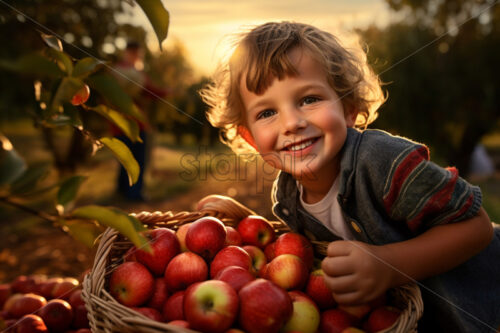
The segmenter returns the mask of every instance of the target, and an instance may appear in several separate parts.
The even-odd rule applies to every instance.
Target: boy
[[[363,52],[344,48],[331,34],[305,24],[283,22],[260,25],[244,35],[227,64],[214,77],[214,84],[200,92],[209,106],[208,117],[214,126],[221,128],[223,141],[236,152],[248,151],[251,146],[269,164],[281,170],[273,189],[273,212],[294,230],[316,240],[329,241],[327,256],[322,263],[327,282],[337,302],[343,304],[360,304],[374,299],[389,289],[418,279],[424,298],[424,314],[418,329],[425,332],[441,329],[446,332],[492,332],[500,325],[500,276],[498,266],[500,255],[500,228],[493,229],[487,214],[481,207],[481,191],[460,178],[455,168],[441,168],[429,161],[428,150],[423,145],[376,130],[359,131],[355,127],[365,127],[376,118],[376,111],[384,99],[378,79],[368,66]]]

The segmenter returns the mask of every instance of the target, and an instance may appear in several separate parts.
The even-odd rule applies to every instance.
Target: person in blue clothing
[[[334,35],[310,25],[291,22],[272,22],[257,26],[241,36],[231,57],[214,75],[212,84],[200,91],[209,108],[207,115],[212,125],[221,129],[223,141],[238,153],[258,153],[266,163],[280,170],[274,185],[272,196],[274,214],[295,230],[312,239],[330,242],[322,266],[327,284],[339,304],[361,304],[375,299],[389,289],[411,282],[418,282],[423,293],[424,313],[419,323],[419,331],[468,332],[493,332],[500,324],[500,228],[494,227],[482,206],[481,190],[460,177],[456,168],[439,166],[429,160],[429,150],[425,145],[378,130],[365,129],[376,118],[378,108],[385,100],[378,77],[367,64],[366,56],[360,47],[346,46]]]

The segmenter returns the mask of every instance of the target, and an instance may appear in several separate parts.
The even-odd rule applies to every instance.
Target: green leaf
[[[13,148],[11,143],[8,138],[0,134],[0,144],[1,142],[0,151],[0,185],[10,184],[20,177],[26,170],[27,168],[26,164],[24,160]]]
[[[57,194],[57,203],[63,206],[65,206],[70,202],[74,200],[79,189],[81,185],[88,177],[82,176],[73,176],[63,181],[61,185]]]
[[[43,40],[47,45],[48,46],[55,50],[59,51],[63,51],[63,47],[61,41],[56,37],[55,36],[42,33],[41,32],[41,36]]]
[[[71,77],[64,77],[58,86],[53,98],[51,106],[50,113],[54,113],[63,111],[63,103],[70,102],[73,96],[84,86],[84,82],[80,79],[75,78]]]
[[[36,187],[37,183],[44,177],[49,173],[50,163],[46,162],[30,165],[29,167],[16,181],[11,184],[11,193],[14,194],[19,195],[33,191]]]
[[[162,48],[162,43],[166,38],[168,33],[169,21],[169,12],[165,8],[160,0],[136,0],[137,3],[142,9],[148,18],[156,34],[159,41],[160,51]]]
[[[126,170],[128,175],[129,180],[129,184],[132,185],[136,183],[138,179],[140,171],[140,168],[138,163],[129,149],[123,142],[118,139],[108,137],[104,137],[98,140],[113,152],[115,156],[120,162]]]
[[[105,63],[105,62],[100,60],[88,57],[79,60],[75,65],[72,75],[74,77],[83,78],[81,79],[85,78],[96,71],[100,66],[101,65]]]
[[[138,232],[146,230],[146,228],[134,217],[114,207],[105,207],[94,205],[90,205],[75,209],[71,214],[73,217],[94,220],[98,221],[99,224],[113,228],[125,236],[139,248],[151,250],[146,238]]]
[[[51,48],[50,48],[45,51],[47,54],[47,56],[54,60],[61,70],[67,74],[67,75],[71,75],[73,70],[73,63],[70,57],[65,53],[61,51]]]
[[[121,129],[126,136],[133,142],[142,142],[142,139],[140,137],[140,132],[139,127],[136,121],[125,116],[119,112],[108,107],[104,105],[99,105],[95,107],[91,107],[90,109],[98,113],[112,122]]]
[[[62,77],[66,75],[59,67],[56,63],[46,57],[36,53],[25,55],[15,61],[7,60],[0,60],[0,67],[9,70],[25,74],[30,74],[40,76],[44,76],[54,78]]]
[[[73,238],[81,242],[90,248],[94,245],[96,239],[102,231],[99,226],[87,220],[80,220],[76,219],[66,220],[62,219],[58,222],[63,226],[63,230],[67,231]]]
[[[115,78],[107,74],[95,74],[97,75],[90,76],[87,81],[91,88],[95,89],[97,91],[111,104],[121,112],[134,117],[142,122],[146,122],[146,119],[143,114],[134,103],[132,99],[121,87]]]

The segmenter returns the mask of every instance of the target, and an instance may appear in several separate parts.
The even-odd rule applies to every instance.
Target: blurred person
[[[152,99],[159,97],[165,97],[168,92],[168,88],[161,88],[155,85],[144,71],[144,57],[145,53],[143,48],[137,41],[129,41],[119,61],[114,65],[114,74],[117,80],[124,90],[133,100],[141,112],[144,113],[146,120],[148,120],[148,115],[147,110]],[[130,186],[126,169],[120,163],[120,170],[117,182],[118,184],[117,189],[120,194],[124,195],[126,199],[144,201],[143,190],[144,173],[147,167],[150,149],[150,139],[148,134],[152,133],[152,128],[149,122],[138,121],[140,133],[140,137],[143,142],[133,142],[115,125],[111,123],[111,134],[126,144],[139,164],[140,172],[138,180],[134,185]]]

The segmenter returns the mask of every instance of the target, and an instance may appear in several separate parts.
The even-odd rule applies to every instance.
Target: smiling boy
[[[384,99],[377,76],[368,67],[364,53],[343,47],[334,36],[309,25],[283,22],[262,24],[243,36],[227,65],[214,75],[214,84],[201,92],[210,107],[208,117],[212,124],[222,129],[223,139],[236,153],[253,149],[269,164],[281,171],[273,189],[273,212],[294,230],[314,239],[331,242],[322,265],[327,283],[338,304],[360,304],[374,299],[389,289],[413,281],[420,281],[426,309],[420,325],[424,330],[438,327],[448,332],[487,332],[500,325],[500,275],[497,268],[491,268],[491,261],[500,259],[500,228],[493,229],[487,214],[481,206],[481,191],[460,178],[455,168],[442,168],[429,161],[429,151],[424,145],[377,130],[359,130],[355,127],[364,128],[376,118],[377,110]],[[483,279],[483,286],[477,286],[478,279]]]

